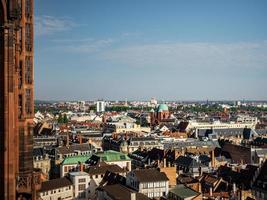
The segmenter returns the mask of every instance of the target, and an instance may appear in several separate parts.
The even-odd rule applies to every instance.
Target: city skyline
[[[200,3],[193,1],[170,1],[166,3],[162,1],[119,1],[115,3],[102,1],[81,1],[75,4],[70,1],[44,1],[36,0],[35,5],[35,42],[35,89],[36,99],[45,100],[76,100],[81,99],[90,100],[102,99],[122,100],[126,98],[130,100],[137,99],[143,100],[155,97],[159,100],[259,100],[266,100],[267,96],[263,91],[267,90],[267,29],[265,25],[267,2],[263,1],[225,1],[221,3],[206,0]]]

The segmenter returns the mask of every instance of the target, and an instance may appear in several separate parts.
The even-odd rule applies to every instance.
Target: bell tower
[[[32,128],[34,114],[33,93],[33,4],[33,0],[0,0],[0,165],[1,169],[0,174],[0,199],[6,200],[23,199],[35,199],[35,192],[40,186],[40,177],[38,172],[34,172],[33,167],[32,149],[33,147],[33,126]]]

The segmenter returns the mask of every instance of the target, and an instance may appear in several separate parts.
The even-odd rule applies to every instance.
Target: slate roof
[[[33,148],[33,156],[35,157],[39,156],[37,157],[45,155],[44,150],[43,148]]]
[[[62,178],[54,179],[44,182],[42,182],[41,187],[42,188],[38,191],[40,192],[49,191],[51,190],[65,187],[73,185],[72,184],[72,183],[68,178],[64,177]]]
[[[260,150],[255,150],[256,153],[258,157],[265,157],[267,154],[267,149],[258,149]]]
[[[179,166],[190,168],[197,168],[201,166],[205,166],[203,164],[199,163],[194,159],[190,157],[186,156],[179,156],[175,161],[176,165]]]
[[[211,162],[211,158],[206,155],[200,155],[199,157],[199,161],[204,164],[204,163],[208,163]]]
[[[255,132],[259,135],[263,135],[267,134],[267,129],[255,129]]]
[[[244,130],[244,128],[225,128],[221,129],[198,129],[198,135],[203,137],[207,137],[210,134],[215,133],[220,136],[229,136],[242,135]]]
[[[67,147],[68,146],[59,147],[56,149],[59,154],[63,154],[64,155],[66,154],[75,153],[75,151],[88,151],[93,149],[92,145],[87,143],[88,144],[79,144],[71,145]]]
[[[135,193],[136,195],[136,200],[148,200],[150,199],[146,196],[140,193],[139,193],[119,184],[115,184],[113,185],[109,185],[103,186],[98,189],[99,190],[105,191],[108,195],[109,196],[114,200],[131,200],[131,193]]]
[[[161,172],[156,169],[137,169],[132,171],[139,182],[154,182],[163,181],[167,181],[169,180],[165,173],[163,172]]]
[[[267,192],[267,186],[266,188],[267,178],[267,161],[265,161],[260,169],[260,172],[253,185],[253,188],[256,188],[257,190],[261,190],[265,192]]]
[[[187,184],[200,182],[198,180],[190,176],[184,174],[180,174],[177,179],[177,183],[182,184]]]
[[[184,148],[192,146],[197,147],[201,147],[205,146],[211,148],[220,147],[219,143],[216,141],[201,141],[197,139],[193,139],[191,138],[184,141],[170,142],[168,142],[164,143],[164,149],[167,149],[172,148],[177,149]]]
[[[182,199],[184,199],[192,197],[198,196],[200,193],[182,184],[178,185],[177,184],[174,188],[169,191],[169,192],[174,194]]]
[[[108,171],[115,173],[122,173],[126,171],[117,165],[104,165],[100,166],[92,166],[85,170],[89,173],[88,174],[90,175],[105,174],[107,170]]]
[[[223,180],[224,180],[230,183],[230,184],[235,183],[237,184],[237,186],[241,187],[244,189],[250,189],[251,187],[251,185],[250,184],[253,179],[253,178],[258,167],[256,166],[251,165],[247,165],[245,169],[241,169],[240,172],[234,171],[229,167],[225,166],[220,166],[218,169],[218,176],[223,178]]]
[[[110,185],[117,184],[126,185],[126,179],[125,177],[118,174],[110,171],[109,170],[107,171],[106,172],[102,180],[99,185],[101,186],[106,185]]]
[[[133,142],[136,141],[156,141],[156,138],[152,137],[133,137],[129,140]]]

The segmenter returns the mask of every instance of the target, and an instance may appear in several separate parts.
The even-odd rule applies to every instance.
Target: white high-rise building
[[[96,111],[99,112],[105,112],[105,102],[103,101],[97,101],[96,104]]]

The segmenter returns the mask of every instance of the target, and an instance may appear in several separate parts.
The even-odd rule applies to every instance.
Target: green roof
[[[165,104],[160,104],[157,109],[157,112],[166,111],[168,111],[169,110],[167,105]]]
[[[65,165],[76,164],[80,163],[84,163],[90,158],[90,154],[89,156],[87,155],[79,155],[75,156],[67,157],[63,160],[62,164]]]
[[[126,154],[119,152],[111,150],[107,150],[109,151],[99,152],[98,151],[95,155],[99,157],[100,157],[101,161],[111,162],[114,161],[120,161],[131,160]]]
[[[196,196],[200,194],[196,191],[190,188],[185,186],[186,185],[181,184],[179,185],[178,185],[174,188],[170,190],[170,193],[172,193],[179,197],[183,199],[186,198]]]

